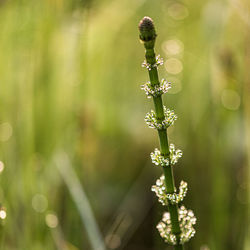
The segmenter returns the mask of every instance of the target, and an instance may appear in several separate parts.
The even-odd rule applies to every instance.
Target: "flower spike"
[[[184,206],[179,207],[187,193],[187,182],[181,181],[178,194],[175,185],[173,171],[173,167],[182,155],[182,151],[175,148],[174,144],[169,144],[167,130],[169,126],[173,125],[177,117],[174,112],[163,105],[162,95],[168,92],[171,86],[166,80],[159,81],[158,70],[158,66],[163,64],[163,59],[155,55],[154,46],[155,46],[156,34],[155,27],[153,21],[150,17],[144,17],[139,24],[139,37],[145,48],[145,60],[142,64],[148,71],[149,77],[149,81],[142,85],[141,89],[145,91],[147,98],[152,98],[153,100],[155,109],[146,114],[145,120],[148,126],[157,130],[160,143],[160,150],[156,148],[150,155],[153,163],[154,164],[163,168],[164,175],[161,176],[152,187],[152,191],[156,194],[160,203],[165,206],[168,206],[169,212],[164,213],[163,218],[157,226],[157,228],[162,238],[168,243],[175,246],[174,249],[183,250],[183,244],[193,237],[195,233],[194,226],[196,222],[196,218],[191,210],[187,210]]]

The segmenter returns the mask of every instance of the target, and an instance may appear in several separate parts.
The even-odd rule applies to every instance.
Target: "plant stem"
[[[147,63],[151,66],[148,70],[150,81],[152,86],[160,84],[159,80],[157,67],[151,67],[156,64],[156,58],[154,50],[154,46],[156,34],[153,28],[149,33],[147,26],[146,28],[142,27],[142,30],[140,38],[144,42],[144,46],[146,50],[145,57]],[[176,203],[175,205],[169,204],[168,208],[169,210],[172,228],[172,233],[176,235],[177,241],[177,245],[173,246],[175,250],[184,250],[183,245],[179,244],[181,231],[180,228],[178,216],[178,206]],[[160,145],[160,150],[162,155],[170,159],[170,154],[168,141],[167,130],[165,129],[158,130],[159,139]],[[175,193],[175,186],[172,167],[171,165],[163,168],[165,179],[166,188],[167,193]],[[164,112],[162,99],[161,95],[153,98],[156,116],[159,122],[163,121],[164,117]]]
[[[170,213],[172,228],[172,233],[176,235],[178,242],[179,240],[179,236],[181,232],[178,217],[178,205],[175,205],[169,204],[168,208]],[[171,165],[167,167],[163,167],[163,169],[167,191],[167,193],[174,193],[175,189],[175,185],[174,181],[173,172],[172,166]],[[162,155],[169,157],[170,155],[168,143],[167,129],[164,130],[158,130],[159,139],[160,143],[160,148]],[[164,119],[163,105],[161,96],[157,96],[159,97],[153,97],[156,115],[158,120],[161,121]],[[158,72],[156,67],[155,67],[149,71],[149,77],[152,84],[159,84],[158,76]],[[148,50],[146,48],[146,61],[152,65],[156,62],[154,50],[151,50],[150,53],[153,56],[149,59],[147,55]],[[175,250],[182,250],[183,246],[179,244],[175,246]]]

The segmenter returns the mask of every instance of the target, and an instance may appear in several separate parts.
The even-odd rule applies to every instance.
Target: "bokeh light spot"
[[[221,98],[222,105],[226,108],[230,110],[236,110],[238,109],[240,105],[241,99],[239,95],[236,91],[228,89],[224,89],[222,93]]]
[[[171,74],[178,74],[183,70],[183,66],[181,61],[179,59],[173,58],[169,58],[171,59],[166,60],[165,65],[166,70]]]
[[[48,213],[45,218],[46,223],[48,227],[52,228],[56,228],[58,224],[58,219],[56,215],[51,213]]]
[[[172,40],[168,40],[164,42],[163,41],[162,48],[166,55],[177,55],[181,53],[184,49],[184,45],[183,44],[180,40],[176,39],[170,39]]]
[[[1,160],[0,163],[0,174],[4,169],[4,164]]]
[[[0,211],[0,219],[4,219],[3,220],[6,218],[7,214],[4,208],[1,208]]]
[[[189,13],[188,9],[183,4],[179,3],[174,3],[170,5],[168,9],[168,13],[173,19],[178,20],[182,20],[186,18],[187,16],[188,18]]]
[[[40,213],[44,212],[47,208],[48,207],[48,203],[47,199],[44,195],[40,194],[37,194],[33,196],[32,201],[32,206],[35,211]]]
[[[12,126],[9,124],[11,123],[5,122],[1,124],[0,125],[0,141],[4,142],[7,141],[8,141],[12,134]]]

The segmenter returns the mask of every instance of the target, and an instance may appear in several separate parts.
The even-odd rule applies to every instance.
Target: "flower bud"
[[[155,40],[156,36],[155,28],[154,25],[153,20],[149,17],[145,16],[139,23],[140,38],[143,42],[147,42]]]

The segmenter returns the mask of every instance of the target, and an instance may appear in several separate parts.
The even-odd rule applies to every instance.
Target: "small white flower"
[[[188,210],[183,206],[181,206],[178,211],[179,215],[179,220],[181,232],[180,237],[180,243],[183,244],[189,241],[194,235],[196,231],[195,230],[193,226],[196,224],[196,218],[192,210]],[[177,244],[177,240],[176,236],[172,232],[172,227],[170,219],[170,215],[169,212],[165,212],[162,219],[157,226],[157,228],[161,236],[165,241],[166,242],[172,245],[176,245]]]
[[[151,82],[146,82],[145,84],[141,85],[141,89],[144,90],[148,98],[160,96],[168,92],[168,91],[171,87],[171,83],[168,82],[164,79],[162,79],[160,83],[161,84],[153,85],[152,86]]]
[[[159,54],[157,57],[156,55],[156,63],[152,64],[147,63],[146,60],[143,61],[142,66],[143,67],[147,68],[149,71],[153,69],[152,68],[158,67],[159,65],[163,65],[164,62],[162,57],[161,59]]]
[[[187,187],[187,183],[183,181],[181,181],[179,189],[179,193],[173,192],[175,193],[167,193],[165,182],[165,178],[163,174],[156,182],[156,185],[153,185],[151,189],[155,193],[158,198],[158,200],[162,205],[166,206],[170,203],[173,204],[177,204],[183,201],[183,200],[186,196],[188,188]]]
[[[167,167],[165,166],[174,165],[178,162],[178,159],[182,157],[182,151],[178,149],[176,151],[174,144],[170,144],[169,148],[170,156],[171,157],[166,157],[161,154],[160,150],[156,148],[150,155],[151,157],[152,163],[158,166]]]
[[[159,130],[166,129],[170,126],[173,125],[174,121],[177,120],[177,115],[174,114],[174,112],[168,109],[164,106],[164,119],[161,121],[160,121],[157,119],[155,111],[151,110],[151,112],[146,114],[145,119],[146,122],[150,129],[151,128],[157,129]]]

